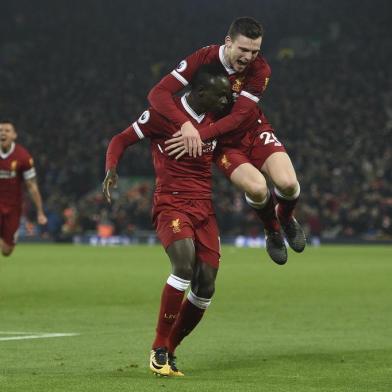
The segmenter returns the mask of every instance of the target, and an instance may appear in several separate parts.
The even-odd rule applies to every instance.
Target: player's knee
[[[215,283],[214,281],[211,281],[207,282],[201,282],[199,285],[195,294],[199,297],[209,299],[214,295],[215,289]]]
[[[247,185],[245,191],[246,193],[252,200],[257,201],[261,201],[265,199],[267,195],[268,189],[266,183],[252,182],[248,184]]]
[[[182,263],[177,265],[173,265],[173,269],[172,273],[176,276],[182,279],[187,280],[191,280],[193,276],[193,267],[192,263]]]
[[[276,188],[278,189],[280,193],[286,196],[292,196],[298,193],[299,189],[299,184],[296,178],[297,177],[291,177],[287,176],[289,177],[282,177],[279,181],[279,182],[275,184]]]

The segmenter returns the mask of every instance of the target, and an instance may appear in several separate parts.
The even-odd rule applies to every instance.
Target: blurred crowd
[[[115,194],[113,206],[108,206],[101,195],[100,186],[104,176],[105,151],[111,137],[137,118],[147,105],[146,96],[151,87],[180,60],[201,46],[222,42],[231,20],[240,15],[252,15],[264,24],[266,32],[263,52],[272,67],[272,78],[260,105],[275,128],[277,137],[284,143],[294,163],[302,189],[297,215],[311,236],[327,239],[392,239],[392,83],[390,61],[392,57],[392,29],[388,17],[390,6],[388,1],[379,1],[377,7],[352,1],[313,2],[302,0],[294,3],[288,0],[259,2],[255,0],[242,4],[230,0],[223,5],[202,0],[196,3],[176,1],[172,8],[160,0],[135,4],[121,0],[109,4],[103,1],[55,4],[48,1],[41,2],[41,6],[26,1],[0,6],[0,117],[14,120],[19,132],[19,142],[28,148],[35,158],[49,222],[43,235],[59,240],[67,240],[75,234],[87,233],[130,235],[152,230],[150,215],[153,177],[148,141],[133,146],[123,157],[119,174],[124,180]],[[217,171],[214,176],[214,200],[222,235],[258,235],[262,230],[254,214],[244,202],[244,197]],[[27,199],[24,226],[26,233],[34,233],[34,211]]]

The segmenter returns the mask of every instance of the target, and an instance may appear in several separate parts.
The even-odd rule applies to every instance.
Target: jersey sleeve
[[[155,111],[150,109],[143,112],[139,118],[123,131],[112,138],[109,144],[106,154],[106,159],[105,170],[116,168],[125,150],[130,146],[145,138],[150,138],[158,133],[160,128],[160,117]]]
[[[32,157],[28,151],[24,150],[22,155],[21,164],[21,170],[24,180],[29,180],[35,177],[36,177],[36,171],[34,165],[34,161]]]
[[[188,85],[194,74],[201,65],[205,63],[209,47],[205,47],[195,52],[180,62],[176,68],[169,74],[164,77],[158,84],[153,87],[148,96],[149,102],[154,109],[173,123],[180,128],[182,124],[190,120],[188,118],[181,110],[179,110],[174,101],[173,95],[181,90]]]
[[[251,68],[249,73],[246,78],[246,82],[229,115],[226,116],[210,126],[199,129],[200,136],[203,141],[216,137],[221,136],[229,132],[239,129],[244,121],[246,121],[248,116],[253,110],[258,103],[268,84],[271,73],[270,67],[265,61],[260,59],[255,66]]]

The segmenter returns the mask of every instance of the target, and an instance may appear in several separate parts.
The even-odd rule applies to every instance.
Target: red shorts
[[[246,163],[250,163],[258,169],[260,170],[269,156],[276,152],[286,152],[285,148],[281,142],[275,137],[273,130],[268,130],[266,131],[260,131],[256,133],[247,141],[237,148],[225,147],[218,148],[214,157],[215,163],[225,176],[230,179],[230,177],[234,170],[242,164]]]
[[[192,237],[195,245],[196,255],[197,259],[210,265],[215,268],[219,268],[220,254],[220,245],[219,232],[215,215],[212,206],[212,200],[193,200],[183,199],[170,195],[157,195],[154,197],[153,210],[153,221],[158,237],[166,250],[174,241]]]
[[[0,207],[0,236],[5,243],[10,246],[14,246],[16,242],[17,236],[17,232],[19,227],[20,221],[21,212],[20,208],[10,207]]]

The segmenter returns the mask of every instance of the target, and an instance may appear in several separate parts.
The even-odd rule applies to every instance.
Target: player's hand
[[[118,176],[115,169],[109,169],[106,174],[106,176],[102,184],[102,190],[105,197],[108,203],[111,203],[111,198],[110,189],[112,186],[117,189],[117,186]]]
[[[194,127],[190,121],[188,121],[182,125],[180,132],[181,132],[181,137],[184,142],[185,148],[189,155],[195,158],[197,155],[202,156],[202,141],[199,134],[198,130]],[[171,138],[167,143],[168,144],[174,143]]]
[[[45,216],[44,212],[38,212],[37,215],[37,221],[39,225],[46,225],[48,220],[47,219],[46,214]]]

